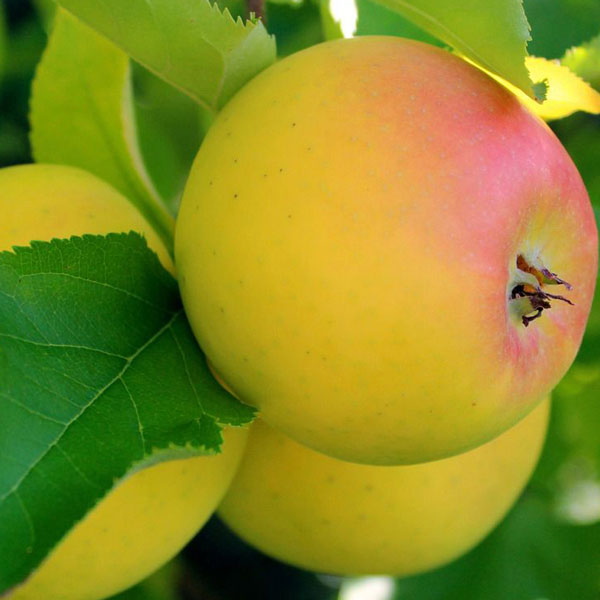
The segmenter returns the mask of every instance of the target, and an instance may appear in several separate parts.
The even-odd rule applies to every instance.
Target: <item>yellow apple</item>
[[[53,238],[68,238],[74,235],[137,231],[145,236],[149,247],[156,252],[165,268],[173,272],[173,266],[167,250],[156,233],[130,201],[106,182],[87,172],[70,166],[42,164],[28,164],[0,169],[0,205],[2,226],[0,230],[0,250],[10,250],[13,246],[28,245],[33,240],[47,241]]]
[[[229,484],[243,452],[248,432],[241,429],[227,429],[224,433],[224,452],[218,455],[163,462],[136,472],[121,482],[63,538],[34,573],[8,596],[12,600],[98,600],[115,594],[144,578],[172,557],[188,542],[214,511]],[[171,259],[158,237],[128,200],[109,185],[86,172],[70,167],[51,165],[26,165],[0,169],[0,250],[9,250],[12,246],[27,245],[33,240],[47,240],[75,235],[136,231],[144,234],[150,247],[156,251],[166,268],[173,269]]]
[[[466,453],[438,461],[408,466],[369,466],[341,461],[308,449],[259,421],[252,426],[245,455],[239,470],[219,510],[220,516],[242,539],[273,557],[305,569],[343,575],[374,574],[410,575],[434,568],[455,559],[478,543],[499,522],[515,501],[525,485],[539,456],[547,426],[549,401],[545,401],[514,427],[492,441]]]
[[[187,184],[176,229],[175,256],[185,308],[198,340],[217,372],[241,400],[258,407],[265,421],[305,445],[341,459],[372,464],[409,464],[446,457],[476,447],[504,431],[528,414],[560,380],[576,355],[586,323],[596,281],[598,241],[594,217],[585,188],[569,156],[549,128],[497,82],[455,55],[422,43],[390,37],[363,37],[320,44],[283,59],[256,77],[222,110],[201,146]]]

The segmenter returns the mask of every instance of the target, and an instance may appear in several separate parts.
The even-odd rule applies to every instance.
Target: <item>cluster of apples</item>
[[[547,425],[548,395],[574,359],[583,334],[596,280],[598,240],[593,212],[578,172],[551,130],[494,80],[459,58],[428,45],[396,38],[372,37],[326,43],[291,56],[259,75],[227,105],[204,141],[189,179],[178,219],[175,250],[181,293],[193,329],[215,372],[238,398],[259,408],[262,421],[253,426],[243,462],[220,510],[221,517],[244,539],[269,554],[302,567],[341,574],[372,573],[410,574],[446,563],[474,545],[501,519],[523,488],[537,460]]]
[[[495,81],[462,60],[434,47],[397,38],[369,37],[320,44],[282,60],[255,78],[226,105],[207,135],[190,174],[177,221],[175,263],[186,314],[216,376],[237,398],[258,408],[261,415],[249,431],[228,429],[222,455],[162,463],[130,476],[72,531],[11,599],[97,599],[113,594],[137,581],[175,554],[217,507],[224,521],[245,540],[268,554],[304,568],[338,574],[383,573],[405,575],[431,569],[460,555],[484,537],[508,510],[526,484],[539,455],[547,428],[550,392],[573,361],[583,334],[597,275],[597,231],[589,199],[574,165],[549,128]],[[175,270],[166,249],[129,202],[106,184],[70,167],[35,165],[0,171],[4,216],[0,248],[75,234],[141,231],[168,270]],[[61,583],[67,579],[79,582],[66,591]]]

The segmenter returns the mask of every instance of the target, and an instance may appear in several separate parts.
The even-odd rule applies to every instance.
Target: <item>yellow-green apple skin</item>
[[[515,426],[490,442],[466,453],[442,460],[417,465],[375,466],[350,463],[321,454],[297,443],[260,420],[252,426],[245,455],[239,470],[219,510],[220,516],[242,539],[273,557],[305,569],[341,575],[377,574],[408,575],[432,569],[455,559],[478,543],[499,522],[521,493],[537,461],[547,429],[549,401],[545,401]]]
[[[172,271],[173,266],[167,250],[153,229],[135,207],[119,192],[107,183],[86,171],[69,166],[44,164],[28,164],[0,169],[0,206],[2,218],[2,226],[0,230],[0,250],[10,250],[13,246],[28,245],[33,240],[49,240],[53,238],[68,238],[74,235],[91,234],[103,235],[108,233],[136,231],[144,235],[150,248],[156,252],[165,268]]]
[[[589,199],[576,168],[551,130],[503,87],[465,61],[432,46],[392,37],[364,37],[323,43],[287,57],[257,76],[223,109],[203,142],[187,184],[176,229],[175,257],[185,308],[196,336],[215,369],[240,399],[259,408],[265,421],[305,445],[338,458],[370,464],[408,464],[450,456],[489,441],[530,412],[560,380],[577,353],[590,309],[597,269],[598,235]],[[522,318],[534,316],[530,298],[510,298],[520,287],[566,296],[574,305],[558,299],[527,327]],[[546,268],[573,286],[570,290],[555,278],[541,283],[537,277]]]
[[[214,511],[226,491],[241,458],[247,436],[247,430],[230,428],[224,431],[224,449],[221,454],[168,461],[137,471],[121,482],[65,536],[30,577],[7,596],[12,600],[97,600],[111,596],[138,582],[171,558],[188,542]],[[47,240],[75,235],[137,231],[144,234],[150,247],[156,251],[165,266],[172,270],[173,266],[167,251],[158,237],[128,200],[108,184],[79,169],[55,165],[26,165],[0,169],[0,212],[2,219],[0,230],[0,251],[29,244],[31,240]]]

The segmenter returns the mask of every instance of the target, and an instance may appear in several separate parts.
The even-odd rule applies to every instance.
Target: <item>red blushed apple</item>
[[[242,400],[258,407],[264,419],[296,440],[340,459],[374,464],[416,463],[449,456],[484,443],[507,429],[532,410],[560,380],[577,353],[590,307],[597,270],[597,231],[589,199],[576,168],[550,129],[493,79],[450,53],[413,41],[383,37],[366,37],[317,45],[278,62],[249,83],[222,111],[200,149],[183,200],[176,233],[176,260],[185,307],[197,337],[217,373]]]

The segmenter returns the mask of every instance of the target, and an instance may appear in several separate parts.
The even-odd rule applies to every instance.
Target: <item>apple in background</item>
[[[301,443],[340,459],[371,464],[404,464],[439,459],[477,446],[502,433],[531,411],[560,380],[577,354],[591,303],[597,271],[597,231],[589,199],[576,168],[550,129],[486,74],[447,52],[422,43],[389,37],[366,37],[319,44],[280,61],[252,80],[221,112],[200,149],[187,184],[176,229],[176,261],[185,308],[199,342],[216,371],[240,399],[259,408],[264,420]]]
[[[456,558],[478,543],[501,520],[523,489],[537,461],[547,429],[549,401],[545,401],[514,427],[492,441],[466,453],[439,461],[407,466],[368,466],[341,461],[303,447],[259,420],[251,428],[246,454],[219,511],[220,517],[245,541],[273,557],[305,569],[342,575],[376,574],[409,575],[435,568]]]
[[[228,428],[224,433],[224,449],[222,454],[164,462],[138,471],[121,482],[67,534],[23,585],[14,589],[8,596],[12,600],[94,600],[111,596],[143,579],[178,553],[208,519],[222,498],[241,459],[247,435],[247,430]],[[156,251],[164,266],[172,271],[172,262],[160,239],[133,205],[111,186],[87,172],[67,166],[37,164],[0,169],[0,251],[29,244],[33,240],[47,240],[78,235],[136,231],[144,234],[150,247]]]
[[[74,235],[92,234],[103,235],[108,233],[136,231],[145,237],[149,247],[155,252],[166,269],[173,273],[173,265],[167,249],[153,229],[129,200],[109,184],[88,172],[71,166],[48,164],[27,164],[0,169],[0,212],[2,223],[0,231],[0,251],[9,250],[14,246],[28,246],[32,240],[48,241],[53,238],[68,238]]]

